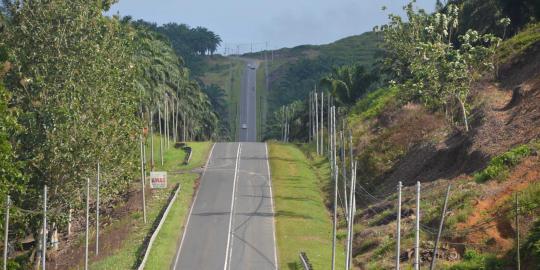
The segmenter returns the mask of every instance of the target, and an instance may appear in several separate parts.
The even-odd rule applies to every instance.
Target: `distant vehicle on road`
[[[248,64],[248,67],[251,69],[255,69],[255,66],[251,64]]]
[[[247,123],[246,125],[245,123],[241,125],[242,129],[247,129]]]

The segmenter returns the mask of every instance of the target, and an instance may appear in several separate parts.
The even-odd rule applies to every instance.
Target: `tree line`
[[[181,55],[185,65],[192,71],[194,77],[198,77],[203,75],[205,66],[204,63],[204,56],[209,55],[213,55],[217,50],[222,41],[220,36],[204,27],[191,27],[185,24],[171,23],[160,25],[142,20],[138,20],[132,23],[145,27],[153,31],[161,34],[167,37],[177,55]]]
[[[190,71],[168,37],[150,27],[134,22],[130,18],[110,17],[102,15],[114,1],[51,0],[21,1],[4,0],[0,6],[0,195],[2,201],[1,214],[5,214],[4,201],[7,195],[11,196],[9,251],[26,251],[18,258],[10,262],[11,267],[29,268],[33,261],[35,266],[39,263],[38,241],[27,251],[19,241],[29,236],[39,240],[41,224],[42,191],[44,186],[48,187],[49,224],[55,224],[57,231],[66,232],[69,212],[79,213],[85,204],[84,192],[86,179],[95,177],[96,162],[101,162],[103,179],[109,179],[101,184],[101,200],[104,207],[117,203],[133,189],[137,178],[140,137],[147,138],[149,128],[163,125],[175,129],[169,133],[177,140],[208,140],[217,136],[219,121],[208,97],[200,86],[190,75]],[[213,50],[207,47],[198,52],[203,53]]]

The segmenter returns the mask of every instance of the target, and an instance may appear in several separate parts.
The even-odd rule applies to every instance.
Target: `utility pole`
[[[396,239],[396,270],[400,269],[400,250],[401,220],[401,206],[402,198],[401,200],[402,192],[402,183],[403,182],[399,181],[398,186],[398,198],[397,217]]]
[[[46,184],[44,187],[44,193],[43,200],[44,198],[43,205],[43,226],[42,245],[42,270],[46,270],[46,260],[47,240],[47,193],[48,189]]]
[[[7,195],[6,204],[5,224],[4,231],[4,244],[3,263],[3,270],[7,270],[8,250],[8,239],[9,225],[9,221],[10,201],[10,197],[11,196]]]
[[[520,255],[520,237],[519,218],[519,202],[518,193],[516,193],[515,196],[515,219],[516,233],[516,237],[517,265],[517,270],[520,270],[521,268]]]
[[[316,142],[317,154],[320,155],[319,136],[319,126],[318,107],[318,94],[315,90],[314,95],[315,113],[315,136]]]
[[[420,238],[420,234],[419,236],[420,230],[420,193],[421,185],[419,181],[418,180],[416,187],[417,187],[416,206],[416,214],[415,235],[415,249],[414,247],[415,252],[414,267],[415,270],[419,270],[420,260],[420,255],[419,257],[420,250],[419,246]]]
[[[86,197],[86,220],[85,227],[86,225],[85,238],[85,270],[88,270],[89,247],[89,210],[90,184],[90,180],[91,179],[87,178]]]
[[[95,255],[99,255],[99,224],[100,196],[100,163],[98,160],[97,166],[97,170],[96,189],[96,236],[95,251]]]
[[[145,177],[146,173],[145,172],[143,158],[142,159],[143,151],[143,146],[144,148],[142,141],[143,143],[142,134],[140,137],[140,142],[141,162],[141,174],[142,194],[142,198],[143,218],[145,225],[147,220],[146,216],[145,197]]]
[[[438,245],[441,235],[443,229],[444,221],[446,213],[449,195],[451,187],[450,183],[447,188],[445,199],[442,211],[440,223],[438,232],[434,247],[433,255],[430,267],[430,270],[434,270],[435,268],[436,261],[437,257],[437,249]]]

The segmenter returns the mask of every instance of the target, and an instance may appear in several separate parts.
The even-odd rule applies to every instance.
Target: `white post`
[[[95,255],[99,255],[99,224],[100,196],[100,162],[98,162],[97,165],[97,169],[96,188],[96,236],[95,251]]]
[[[414,247],[415,252],[414,267],[415,270],[419,270],[420,262],[420,246],[419,248],[420,240],[420,193],[421,185],[419,181],[417,183],[416,209],[415,240],[415,249]]]
[[[318,95],[316,91],[314,92],[315,102],[314,100],[315,108],[315,130],[316,130],[315,135],[317,151],[318,156],[320,154],[319,137],[319,126],[318,107]]]
[[[89,246],[89,200],[90,194],[89,196],[90,190],[90,180],[91,179],[87,178],[86,198],[86,218],[85,245],[85,270],[88,270]]]
[[[145,196],[145,176],[146,174],[144,168],[143,157],[142,159],[143,151],[143,146],[144,148],[142,141],[143,143],[142,135],[140,135],[140,145],[141,151],[140,149],[141,155],[141,174],[142,194],[142,198],[143,218],[145,225],[147,220],[146,217]]]
[[[321,92],[321,114],[320,118],[321,122],[320,127],[321,130],[320,134],[321,138],[320,149],[321,150],[320,154],[323,155],[324,153],[324,92]]]
[[[170,146],[170,116],[168,99],[166,96],[165,101],[165,117],[166,121],[165,124],[166,134],[167,150]]]
[[[349,214],[348,216],[349,211],[349,207],[347,195],[347,177],[346,170],[345,153],[345,149],[346,141],[344,140],[343,131],[339,132],[340,137],[340,141],[341,149],[340,153],[341,159],[342,174],[343,182],[344,193],[345,215],[348,221]]]
[[[155,164],[154,155],[154,142],[153,119],[153,110],[150,114],[150,136],[151,146],[150,144],[151,150],[151,165],[150,167],[152,172],[154,169]]]
[[[331,136],[334,134],[330,134],[332,129],[332,124],[330,120],[333,116],[332,115],[330,103],[331,103],[331,97],[329,93],[328,95],[327,100],[327,109],[328,107],[327,116],[328,117],[327,124],[328,125],[327,129],[329,133],[328,135],[328,139],[331,140]],[[330,146],[332,142],[329,141],[328,144],[328,155],[332,155],[332,151],[331,146]]]
[[[72,214],[73,210],[70,208],[68,212],[68,227],[67,232],[68,236],[71,235],[72,221]]]
[[[8,194],[7,198],[6,203],[5,226],[4,231],[4,244],[3,263],[3,270],[7,270],[8,249],[8,239],[9,225],[9,221],[10,201],[10,197]]]
[[[352,241],[351,241],[353,237],[352,233],[352,229],[354,224],[353,221],[354,217],[353,212],[352,210],[354,206],[353,203],[354,201],[353,196],[355,196],[354,192],[353,194],[354,184],[354,173],[352,173],[351,176],[351,186],[349,190],[350,194],[349,195],[350,201],[349,199],[350,204],[349,208],[350,210],[348,213],[348,221],[347,240],[346,261],[346,270],[350,270],[350,265],[352,254]],[[345,196],[347,196],[346,193]]]
[[[400,244],[401,224],[401,204],[402,198],[401,200],[402,190],[402,184],[401,180],[398,184],[398,199],[397,218],[396,239],[396,270],[400,270]]]
[[[441,219],[440,221],[439,228],[437,236],[434,247],[433,256],[430,267],[430,270],[434,270],[435,268],[437,256],[437,251],[438,245],[443,228],[446,213],[448,201],[451,186],[449,183],[447,190],[443,207],[441,215]]]
[[[347,249],[346,260],[347,258],[346,265],[346,269],[349,270],[352,265],[352,253],[353,249],[354,231],[354,220],[356,209],[355,189],[356,185],[356,167],[357,165],[355,161],[352,170],[351,176],[350,201],[348,230]]]
[[[159,104],[158,107],[158,120],[159,124],[160,142],[160,156],[161,166],[163,166],[163,135],[161,119],[161,112]]]
[[[334,181],[334,189],[333,224],[333,237],[332,246],[333,244],[332,253],[332,270],[336,269],[335,268],[335,258],[336,248],[337,226],[337,204],[338,186],[337,171],[335,167],[335,138],[330,140],[329,141],[329,145],[331,149],[332,169]],[[330,126],[331,130],[329,130],[329,138],[335,137],[333,133],[334,132],[334,128],[333,124]],[[334,108],[332,108],[330,113],[331,117],[328,120],[331,122],[333,122],[335,117],[334,112]]]
[[[309,125],[308,142],[311,142],[312,136],[313,127],[312,118],[312,94],[310,91],[308,98],[308,109]]]
[[[46,270],[46,260],[47,240],[47,187],[45,184],[44,189],[44,193],[43,200],[44,198],[43,204],[44,202],[43,209],[43,225],[42,246],[42,270]]]

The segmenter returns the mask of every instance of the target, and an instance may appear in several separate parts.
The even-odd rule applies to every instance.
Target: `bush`
[[[356,114],[362,118],[369,119],[378,116],[386,107],[389,103],[395,100],[396,95],[398,91],[398,87],[392,87],[388,88],[381,88],[368,94],[357,102],[353,109],[353,114]]]
[[[509,169],[517,165],[523,158],[531,155],[533,151],[532,147],[528,145],[522,145],[515,148],[492,159],[487,167],[483,170],[475,174],[474,177],[476,181],[481,183],[493,179],[498,179],[503,180],[508,173]]]
[[[539,263],[540,263],[540,219],[538,219],[534,222],[533,226],[530,231],[526,241],[522,247],[521,248],[524,252],[524,257],[529,258],[533,261]],[[540,270],[540,267],[535,268]]]
[[[500,260],[496,258],[496,256],[489,254],[483,254],[479,253],[474,250],[467,250],[463,257],[463,261],[459,262],[460,263],[454,265],[449,268],[451,270],[495,270],[502,269],[502,264]]]

